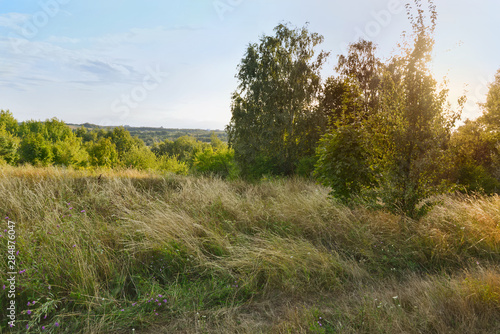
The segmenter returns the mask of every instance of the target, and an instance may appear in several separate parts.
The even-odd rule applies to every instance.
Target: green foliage
[[[21,141],[19,150],[20,160],[21,163],[30,163],[36,166],[47,166],[53,163],[53,153],[52,148],[49,142],[43,137],[42,133],[28,133]]]
[[[344,103],[345,101],[345,92],[352,91],[359,97],[362,108],[362,112],[354,108],[355,114],[352,120],[358,120],[365,117],[377,108],[378,100],[378,93],[380,82],[380,72],[384,66],[380,60],[375,56],[376,47],[373,42],[360,39],[358,42],[350,44],[348,55],[340,55],[338,61],[337,70],[340,75],[348,81],[347,89],[344,88]],[[355,101],[352,97],[347,101]]]
[[[334,126],[334,123],[341,121],[348,123],[352,123],[357,118],[356,116],[362,108],[361,92],[354,83],[352,79],[346,78],[329,77],[325,82],[319,107],[321,111],[328,119],[330,126]]]
[[[200,142],[195,138],[191,136],[183,136],[176,139],[175,141],[167,140],[154,146],[152,150],[156,155],[158,157],[165,155],[170,156],[175,156],[181,161],[189,163],[187,164],[192,164],[194,157],[197,153],[202,151],[210,146],[209,144]]]
[[[19,128],[19,133],[22,139],[20,152],[21,162],[30,163],[36,165],[46,165],[85,166],[87,165],[88,157],[87,153],[82,145],[81,139],[77,137],[65,123],[54,118],[45,122],[35,121],[31,121],[23,122]],[[48,154],[46,150],[52,151]],[[36,143],[37,139],[41,142]]]
[[[228,147],[227,143],[223,142],[218,136],[215,132],[212,132],[210,138],[210,143],[211,147],[215,150],[219,150],[228,148]]]
[[[89,146],[88,151],[90,158],[90,164],[93,166],[100,166],[105,167],[112,168],[118,165],[119,159],[115,144],[111,140],[107,138],[102,138],[96,143],[90,143]]]
[[[317,164],[318,160],[317,156],[305,156],[299,160],[296,166],[295,171],[296,175],[307,178],[312,178],[314,174],[315,166]]]
[[[56,118],[53,118],[44,122],[35,122],[46,129],[43,133],[46,133],[46,139],[53,143],[60,141],[65,141],[69,139],[74,137],[74,134],[68,126],[62,121],[57,120]]]
[[[30,120],[21,123],[18,129],[18,135],[20,138],[24,138],[26,136],[30,134],[40,134],[44,139],[48,139],[49,135],[46,127],[43,122],[40,121]]]
[[[133,146],[121,159],[122,166],[134,168],[141,170],[155,169],[159,166],[155,155],[148,147],[144,146],[141,147]]]
[[[54,119],[45,122],[44,124],[47,129],[48,139],[52,144],[52,149],[54,157],[52,162],[56,165],[75,166],[79,166],[83,167],[87,165],[89,157],[88,154],[82,145],[81,139],[77,137],[65,123],[54,118]]]
[[[493,176],[484,166],[471,164],[465,164],[457,167],[457,185],[463,185],[467,191],[485,193],[490,195],[494,193],[498,193],[500,190],[500,183],[498,179]]]
[[[181,161],[180,161],[174,156],[172,157],[165,155],[158,158],[158,169],[160,170],[169,172],[174,173],[180,175],[187,175],[189,171],[189,167],[185,162]]]
[[[130,151],[136,142],[129,132],[123,127],[115,127],[112,132],[108,133],[106,137],[110,138],[111,142],[115,145],[119,158],[122,159],[126,153]]]
[[[321,183],[332,188],[331,195],[347,203],[354,197],[360,195],[362,191],[376,184],[374,169],[370,162],[371,141],[367,126],[369,120],[377,111],[379,94],[380,72],[383,66],[381,62],[375,55],[376,48],[372,42],[361,40],[350,45],[348,54],[339,56],[337,70],[342,76],[338,78],[332,77],[326,81],[323,96],[320,107],[329,117],[329,133],[325,134],[320,141],[316,152],[318,159],[314,173]]]
[[[471,121],[467,120],[464,125],[458,128],[453,134],[451,138],[450,147],[454,169],[450,177],[452,181],[464,187],[467,191],[483,192],[490,194],[500,190],[499,173],[498,163],[500,155],[493,135],[487,131],[484,125],[479,121]]]
[[[425,198],[440,191],[441,180],[448,162],[446,152],[452,128],[459,114],[449,110],[446,104],[447,89],[438,90],[436,83],[429,71],[427,65],[430,60],[434,41],[432,35],[435,25],[436,13],[431,1],[430,10],[430,28],[425,23],[424,11],[419,9],[416,19],[411,18],[415,35],[412,47],[403,49],[405,55],[391,59],[391,65],[382,80],[380,95],[380,107],[371,124],[374,137],[375,152],[379,152],[378,156],[373,156],[373,165],[382,167],[383,181],[380,194],[385,204],[389,209],[404,213],[413,218],[424,212],[417,211],[417,205]],[[463,106],[464,100],[460,99],[459,104]]]
[[[375,48],[370,42],[361,41],[351,45],[348,57],[340,56],[337,70],[344,76],[343,81],[330,79],[323,102],[337,119],[331,120],[330,134],[324,137],[318,149],[319,158],[316,173],[322,183],[333,187],[333,195],[345,201],[358,194],[371,198],[375,190],[375,200],[382,200],[388,209],[414,217],[425,212],[416,208],[422,200],[443,190],[442,180],[447,173],[446,167],[450,165],[447,151],[452,128],[459,114],[451,111],[446,104],[447,89],[439,90],[427,67],[430,60],[434,41],[432,36],[435,26],[436,14],[432,0],[429,6],[430,17],[426,19],[420,1],[414,1],[417,5],[417,15],[412,17],[412,6],[407,6],[414,32],[412,45],[402,49],[402,56],[394,56],[385,66],[373,54]],[[464,102],[463,98],[458,101],[461,108]],[[333,94],[342,94],[340,99]],[[428,19],[431,26],[425,25]]]
[[[66,140],[57,142],[52,145],[52,148],[54,156],[53,161],[54,165],[74,166],[81,167],[86,167],[88,163],[89,159],[88,153],[82,145],[80,138],[73,135]]]
[[[233,159],[234,153],[228,149],[227,144],[219,139],[215,131],[210,133],[210,139],[207,131],[203,132],[208,142],[201,142],[191,135],[180,136],[173,141],[167,140],[149,149],[139,137],[133,137],[125,127],[115,127],[110,130],[97,127],[88,128],[84,126],[73,130],[63,122],[53,118],[44,122],[31,120],[24,122],[17,126],[17,122],[9,111],[2,110],[0,114],[0,158],[2,163],[28,163],[39,166],[58,165],[66,166],[83,167],[91,166],[112,168],[117,166],[130,167],[142,170],[149,169],[157,169],[172,172],[178,174],[187,174],[193,164],[195,157],[199,154],[197,166],[199,172],[216,174],[221,176],[236,175]],[[186,132],[198,134],[196,130]]]
[[[189,129],[158,128],[148,127],[143,127],[123,126],[129,132],[132,137],[141,139],[147,146],[152,147],[156,143],[162,142],[167,139],[173,141],[180,137],[187,135],[196,138],[199,142],[210,143],[212,134],[215,133],[223,142],[227,142],[227,135],[225,131],[217,130]],[[68,124],[78,132],[82,132],[81,128],[85,129],[89,133],[97,133],[98,130],[103,130],[103,127],[87,123],[81,124],[83,125]],[[109,130],[111,128],[105,128]]]
[[[92,142],[97,142],[98,140],[98,135],[97,131],[93,130],[89,131],[83,126],[82,126],[76,130],[75,131],[75,135],[79,138],[81,138],[83,143]]]
[[[331,195],[347,203],[354,196],[360,194],[362,190],[374,184],[374,180],[373,173],[368,164],[368,159],[369,153],[363,138],[363,133],[353,125],[343,125],[338,127],[322,137],[317,150],[318,160],[316,165],[315,174],[320,182],[324,185],[332,188]]]
[[[15,136],[6,130],[6,126],[3,122],[0,126],[0,159],[7,163],[12,165],[16,163],[19,157],[18,154],[18,149],[20,141],[18,137]]]
[[[152,146],[151,151],[158,157],[165,156],[169,156],[167,155],[171,154],[172,150],[173,141],[166,139],[165,141],[158,143],[156,143]]]
[[[18,123],[11,112],[9,110],[3,111],[5,110],[0,110],[0,126],[4,125],[5,129],[5,131],[12,135],[16,134],[18,130]]]
[[[294,171],[294,167],[301,157],[312,154],[320,135],[318,126],[326,123],[323,115],[317,112],[317,108],[313,107],[317,101],[321,86],[319,73],[328,53],[321,52],[315,58],[315,48],[323,41],[323,37],[315,33],[309,33],[306,27],[295,29],[281,23],[274,29],[276,36],[262,36],[259,44],[250,44],[238,68],[239,88],[232,96],[232,117],[227,129],[230,146],[235,149],[235,157],[244,177],[266,174],[291,175]]]
[[[171,155],[179,156],[178,157],[179,160],[184,161],[191,163],[193,161],[194,157],[197,153],[202,151],[203,149],[207,147],[207,144],[199,142],[194,137],[190,136],[182,136],[173,142]]]
[[[487,125],[488,130],[494,132],[498,135],[500,132],[500,70],[498,70],[495,76],[494,81],[490,84],[488,93],[486,103],[482,104],[482,107],[484,111],[484,115],[480,119],[480,121]],[[498,136],[496,140],[499,140]]]
[[[236,176],[236,167],[234,161],[234,151],[226,146],[215,149],[211,147],[207,148],[201,152],[199,152],[194,156],[193,167],[196,172],[226,178]]]

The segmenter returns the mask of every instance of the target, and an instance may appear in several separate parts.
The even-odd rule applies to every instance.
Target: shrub
[[[158,160],[158,169],[164,171],[171,172],[180,175],[187,175],[189,171],[189,168],[185,162],[181,161],[180,162],[176,156],[161,156]]]
[[[215,150],[211,147],[209,147],[200,152],[195,155],[193,163],[193,169],[197,172],[203,174],[207,174],[221,177],[225,178],[235,176],[236,172],[236,169],[234,161],[234,151],[230,149],[226,148],[222,148],[218,150]]]
[[[88,152],[90,156],[90,162],[92,166],[99,166],[111,168],[117,166],[118,162],[118,154],[115,146],[110,139],[106,138],[102,138],[96,143],[90,143],[89,146]]]
[[[148,147],[144,146],[141,147],[133,146],[128,152],[123,155],[121,162],[124,167],[132,167],[140,170],[153,169],[158,168],[158,163],[157,159],[155,155]]]

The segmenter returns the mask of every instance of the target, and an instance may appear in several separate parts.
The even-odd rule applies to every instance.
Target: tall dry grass
[[[128,170],[116,171],[86,171],[54,168],[0,167],[0,214],[17,223],[19,272],[18,296],[20,333],[28,325],[31,332],[60,332],[87,333],[128,332],[132,327],[156,332],[215,333],[381,333],[496,332],[500,316],[498,288],[500,250],[499,197],[445,196],[427,216],[418,221],[407,220],[389,213],[361,208],[350,209],[328,199],[328,189],[301,179],[275,180],[256,183],[166,175]],[[6,263],[2,263],[1,280],[6,280]],[[7,300],[2,294],[2,320]],[[5,238],[0,238],[0,246],[6,251]],[[36,306],[24,306],[35,300]]]

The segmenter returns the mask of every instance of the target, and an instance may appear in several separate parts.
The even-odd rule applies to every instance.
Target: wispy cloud
[[[90,38],[90,41],[100,45],[105,45],[109,47],[125,44],[134,44],[157,43],[170,39],[176,39],[183,35],[178,32],[183,32],[187,33],[201,30],[204,28],[192,26],[176,26],[172,27],[158,26],[154,28],[132,28],[125,33],[115,34],[108,34],[101,36]]]
[[[136,72],[132,66],[96,59],[84,59],[82,63],[77,66],[83,70],[96,75],[102,79],[101,81],[110,81],[114,80],[119,81],[123,80],[123,78],[129,77]]]
[[[46,42],[56,44],[76,44],[80,42],[81,40],[79,39],[62,36],[50,36],[46,41]]]
[[[22,27],[22,25],[26,23],[31,17],[31,15],[22,13],[6,13],[4,14],[0,14],[0,27],[2,27],[10,29],[16,32],[20,31]]]
[[[178,26],[170,27],[158,26],[154,28],[133,28],[124,33],[114,34],[107,34],[95,37],[79,38],[52,35],[42,40],[31,40],[20,38],[0,38],[0,46],[5,52],[0,55],[0,62],[9,63],[10,72],[7,78],[13,82],[17,82],[23,85],[32,85],[45,79],[69,84],[86,85],[132,84],[143,79],[144,71],[142,58],[145,54],[138,53],[123,57],[127,50],[141,50],[143,46],[164,44],[169,43],[174,47],[180,43],[187,46],[190,42],[186,35],[202,29],[194,26]],[[22,23],[28,16],[14,15],[4,16],[4,24],[13,27]],[[9,84],[6,80],[0,86]]]
[[[24,40],[22,47],[23,53],[17,54],[10,46],[11,41],[7,39],[0,40],[0,46],[5,52],[0,55],[0,61],[8,65],[9,71],[5,78],[11,81],[30,85],[36,81],[45,80],[54,80],[61,83],[78,81],[99,84],[121,83],[129,81],[139,76],[133,66],[122,60],[118,60],[111,56],[97,55],[90,49],[82,48],[75,50],[46,42]],[[11,87],[9,81],[0,82],[0,87],[5,84]]]

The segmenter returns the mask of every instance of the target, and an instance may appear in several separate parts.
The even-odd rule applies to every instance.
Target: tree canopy
[[[323,41],[323,37],[316,33],[310,33],[306,27],[298,29],[281,23],[274,30],[275,36],[262,36],[259,44],[250,44],[239,66],[237,75],[239,86],[232,96],[232,117],[227,129],[230,146],[235,149],[235,158],[245,176],[266,174],[289,175],[293,173],[297,161],[304,156],[313,155],[316,142],[319,138],[317,127],[321,124],[321,120],[315,108],[321,88],[320,70],[328,54],[321,50],[316,56],[316,47]]]
[[[320,180],[333,188],[332,194],[348,201],[353,195],[373,196],[391,210],[401,212],[413,217],[423,212],[425,208],[419,208],[419,203],[430,195],[443,190],[443,183],[446,173],[444,167],[449,165],[447,150],[453,127],[461,111],[452,111],[447,102],[447,89],[439,89],[428,68],[434,43],[433,34],[437,15],[433,3],[429,1],[428,16],[417,0],[416,8],[406,5],[413,29],[412,42],[402,47],[400,56],[393,56],[386,64],[382,64],[373,54],[374,48],[369,42],[361,41],[351,45],[348,56],[340,56],[337,68],[344,79],[346,89],[338,90],[341,94],[342,117],[337,111],[337,121],[331,128],[330,133],[324,136],[318,149],[319,159],[316,172]],[[460,108],[464,102],[463,97],[459,102]]]

